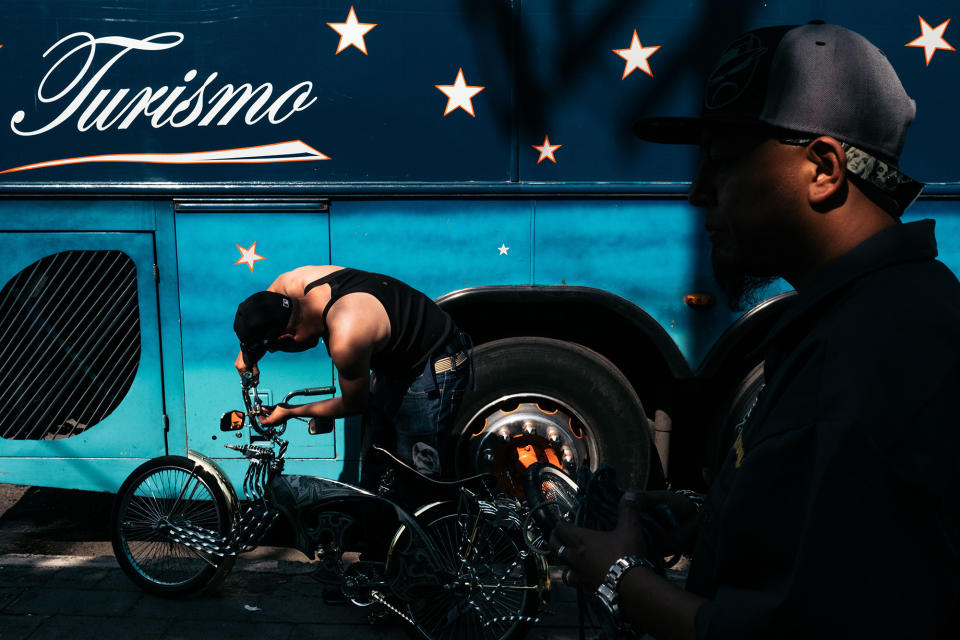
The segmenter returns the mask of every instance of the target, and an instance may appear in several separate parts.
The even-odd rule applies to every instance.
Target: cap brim
[[[265,354],[267,350],[267,346],[258,344],[250,345],[244,344],[240,346],[244,362],[248,366],[252,366],[258,362]]]
[[[634,124],[634,133],[640,138],[650,142],[670,144],[681,144],[700,145],[702,133],[706,123],[702,118],[682,117],[658,117],[656,118],[644,118]]]

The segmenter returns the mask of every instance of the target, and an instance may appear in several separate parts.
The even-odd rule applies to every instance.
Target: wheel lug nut
[[[574,455],[572,451],[569,447],[563,447],[562,452],[562,459],[565,464],[574,464]]]
[[[484,461],[489,462],[493,462],[494,458],[494,454],[491,450],[487,449],[482,454]]]
[[[532,422],[528,421],[523,423],[523,429],[524,433],[528,435],[532,435],[536,433],[536,425]]]
[[[550,429],[547,433],[547,438],[550,443],[555,444],[559,444],[561,439],[559,432],[555,429]]]
[[[510,440],[511,436],[510,431],[505,427],[497,430],[497,437],[501,440],[505,442]]]

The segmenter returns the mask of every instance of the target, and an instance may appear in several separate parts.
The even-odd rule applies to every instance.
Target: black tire
[[[227,498],[214,476],[190,459],[179,456],[165,456],[145,462],[127,478],[119,490],[113,509],[111,525],[113,550],[119,564],[128,577],[144,591],[161,597],[182,597],[217,587],[233,566],[236,557],[202,553],[172,540],[161,525],[166,522],[192,524],[214,531],[225,537],[230,531],[235,515],[231,512]]]
[[[576,466],[586,463],[592,471],[605,462],[617,470],[619,483],[625,487],[644,488],[648,480],[651,448],[649,428],[643,408],[630,383],[611,362],[599,354],[578,344],[540,337],[518,337],[484,343],[474,349],[473,356],[478,389],[467,391],[459,411],[456,426],[455,463],[460,476],[490,470],[494,440],[489,430],[502,427],[487,427],[487,418],[498,418],[497,411],[510,412],[511,406],[529,399],[531,406],[539,407],[540,399],[570,415],[569,433],[560,433],[564,437],[576,436],[575,423],[581,431],[575,445],[580,446],[583,452],[568,471],[574,474]],[[546,427],[563,432],[566,422],[558,421]]]
[[[522,637],[531,625],[540,603],[541,571],[535,556],[527,553],[519,532],[495,526],[488,517],[471,514],[458,514],[455,503],[442,503],[416,517],[421,526],[434,543],[449,575],[466,576],[457,588],[444,588],[409,605],[409,612],[414,620],[432,640],[456,640],[474,638],[481,640],[508,640]],[[498,583],[501,588],[491,588]]]

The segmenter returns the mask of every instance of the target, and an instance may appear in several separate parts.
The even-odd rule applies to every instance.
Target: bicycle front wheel
[[[163,597],[181,597],[218,586],[233,566],[235,556],[219,556],[209,551],[202,551],[175,541],[172,534],[177,528],[206,533],[222,541],[230,532],[235,516],[224,492],[213,475],[192,460],[181,456],[165,456],[148,461],[139,467],[128,477],[119,490],[112,514],[112,546],[119,564],[130,579],[146,592]]]

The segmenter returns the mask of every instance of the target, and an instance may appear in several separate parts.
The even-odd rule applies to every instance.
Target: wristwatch
[[[654,565],[648,560],[638,555],[627,555],[618,559],[610,566],[604,579],[597,589],[595,596],[612,619],[614,628],[618,629],[622,628],[622,623],[619,604],[619,587],[625,573],[634,567],[641,566],[655,571]]]

